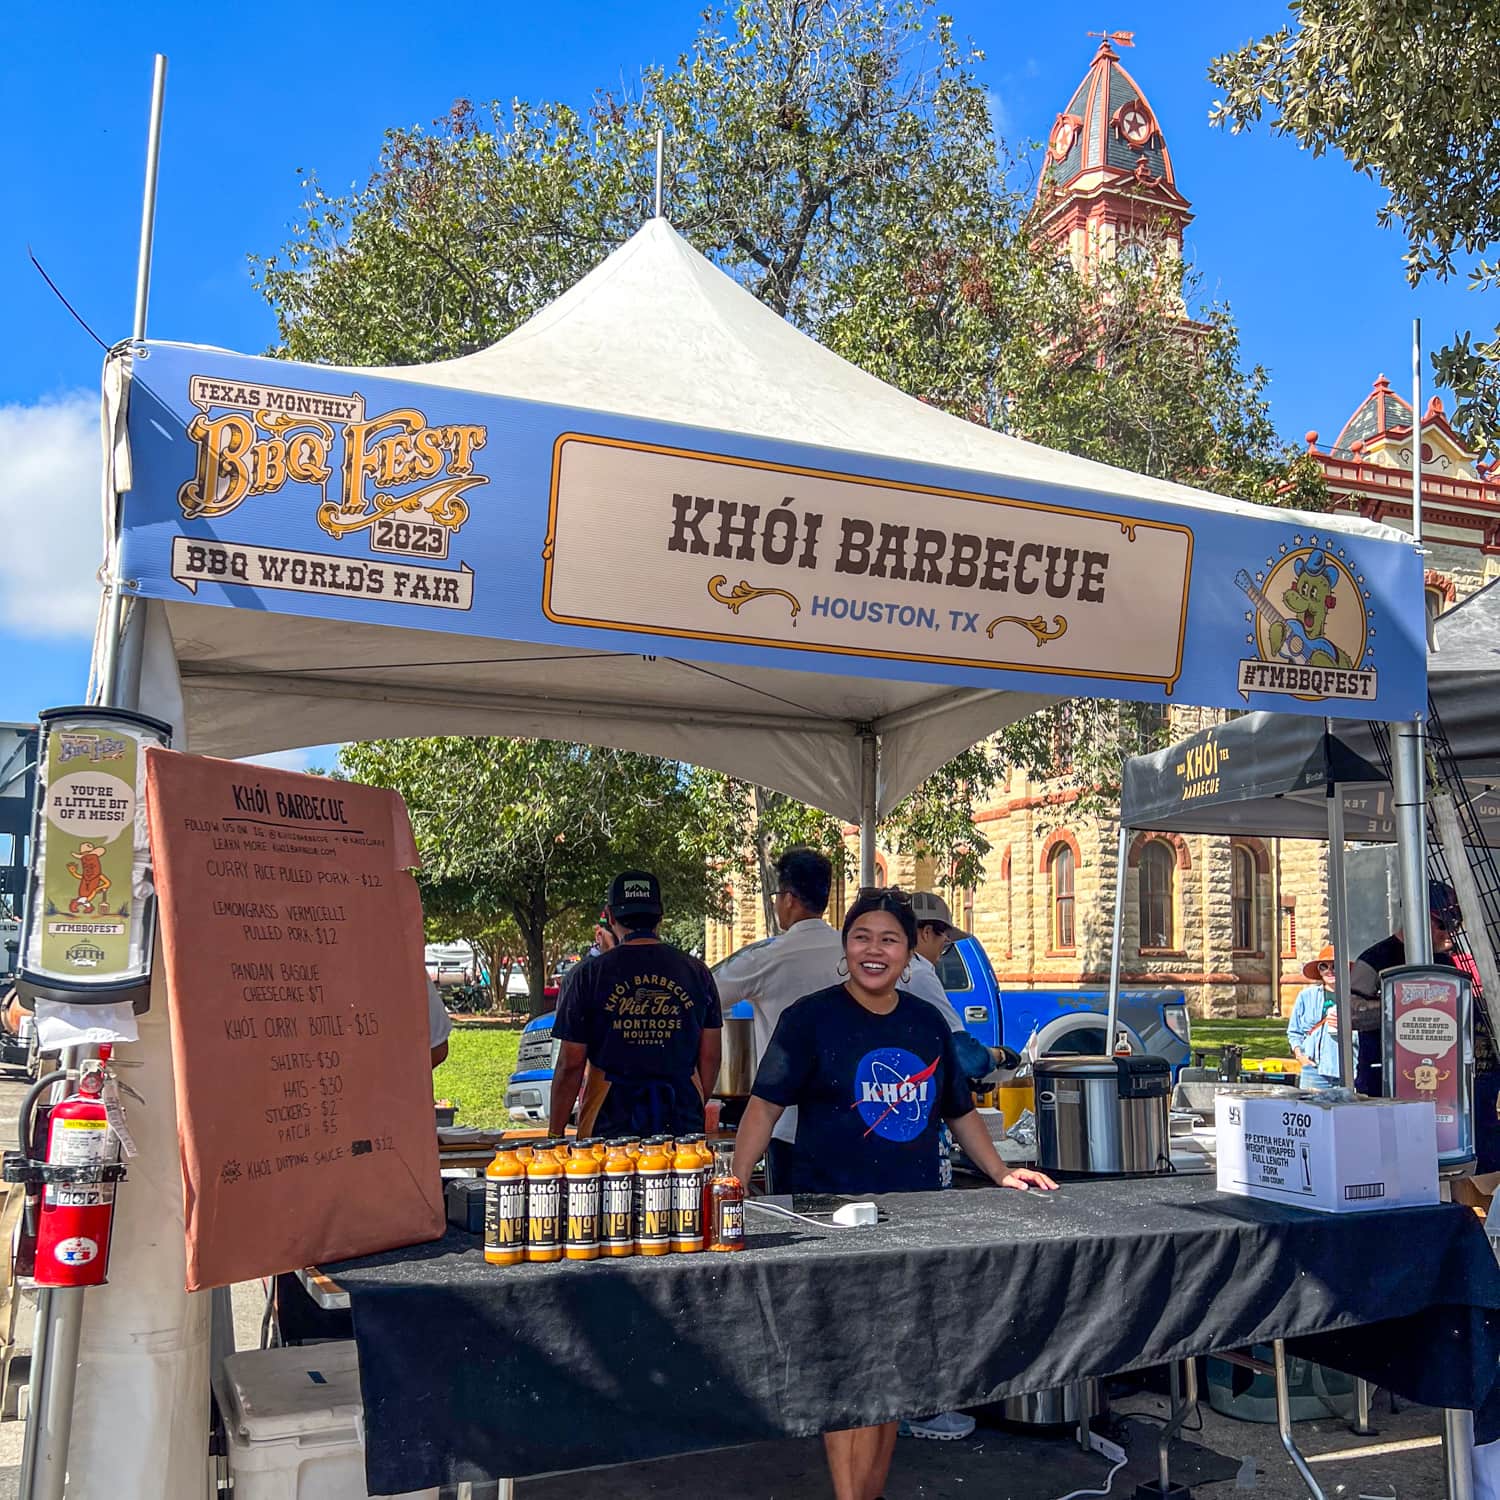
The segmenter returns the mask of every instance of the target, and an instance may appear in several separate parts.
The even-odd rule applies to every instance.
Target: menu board
[[[187,1242],[187,1288],[195,1290],[439,1237],[444,1227],[432,1093],[421,907],[410,870],[418,861],[404,804],[388,790],[150,748],[147,752],[147,802],[171,1024]]]

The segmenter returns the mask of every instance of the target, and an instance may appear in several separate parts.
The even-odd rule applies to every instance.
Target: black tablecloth
[[[1500,1272],[1475,1215],[1455,1206],[1330,1216],[1216,1193],[1211,1177],[1072,1183],[1054,1196],[995,1191],[894,1196],[881,1200],[891,1219],[877,1229],[820,1232],[751,1214],[748,1252],[492,1269],[473,1236],[451,1228],[444,1240],[326,1268],[350,1292],[366,1411],[368,1488],[378,1495],[473,1479],[581,1468],[919,1415],[1276,1338],[1297,1340],[1296,1351],[1426,1404],[1476,1408],[1481,1439],[1500,1435]]]

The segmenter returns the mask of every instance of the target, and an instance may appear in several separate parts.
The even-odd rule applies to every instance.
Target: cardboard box
[[[1324,1102],[1313,1094],[1280,1097],[1226,1092],[1216,1096],[1218,1190],[1335,1213],[1438,1203],[1438,1177],[1435,1112],[1431,1103],[1376,1099]]]

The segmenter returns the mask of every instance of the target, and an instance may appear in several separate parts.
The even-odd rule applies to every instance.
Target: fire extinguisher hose
[[[66,1072],[54,1072],[43,1077],[31,1086],[23,1098],[18,1115],[18,1142],[21,1155],[28,1158],[31,1153],[31,1126],[33,1110],[37,1099],[45,1091],[66,1080]]]

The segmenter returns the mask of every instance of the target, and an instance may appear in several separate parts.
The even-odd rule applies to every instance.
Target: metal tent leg
[[[1374,1435],[1370,1423],[1373,1388],[1367,1380],[1357,1378],[1355,1382],[1355,1420],[1351,1430],[1357,1435],[1363,1436]]]
[[[1325,1500],[1324,1494],[1314,1477],[1304,1457],[1296,1445],[1292,1432],[1292,1427],[1284,1341],[1275,1339],[1272,1343],[1278,1435],[1285,1450],[1314,1500]]]
[[[1118,1017],[1124,906],[1130,835],[1130,829],[1121,822],[1118,832],[1115,893],[1112,926],[1107,1013],[1103,1051],[1107,1056],[1114,1053]]]
[[[1189,1414],[1198,1402],[1197,1370],[1195,1360],[1191,1358],[1179,1364],[1174,1362],[1169,1365],[1170,1411],[1157,1443],[1158,1477],[1156,1481],[1137,1484],[1133,1500],[1191,1500],[1191,1492],[1186,1486],[1173,1483],[1170,1476],[1170,1450],[1172,1442],[1179,1436]]]
[[[1474,1500],[1472,1457],[1474,1433],[1472,1412],[1460,1409],[1446,1408],[1443,1412],[1443,1445],[1447,1500]]]
[[[872,731],[866,731],[861,736],[860,841],[859,879],[861,887],[872,887],[876,882],[876,836],[878,823],[879,737]]]

